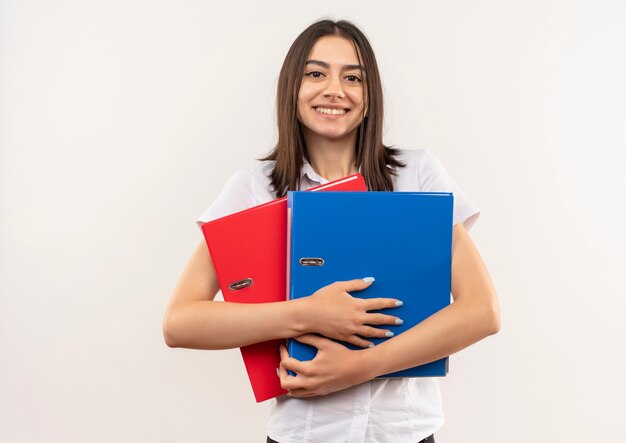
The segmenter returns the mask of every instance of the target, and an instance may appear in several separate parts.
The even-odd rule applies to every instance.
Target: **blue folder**
[[[288,276],[289,298],[294,299],[309,296],[322,287],[334,282],[373,276],[376,281],[366,290],[354,292],[352,296],[367,298],[387,297],[402,300],[404,306],[379,311],[404,319],[404,324],[396,326],[382,326],[398,335],[450,304],[453,194],[447,193],[391,192],[346,192],[316,193],[289,191],[288,196]],[[402,377],[445,376],[448,371],[448,357],[427,364],[381,376],[381,378]],[[313,347],[289,339],[288,348],[290,356],[302,361],[313,360],[317,350]],[[387,338],[366,338],[377,345]],[[360,349],[350,344],[341,342],[351,349]]]

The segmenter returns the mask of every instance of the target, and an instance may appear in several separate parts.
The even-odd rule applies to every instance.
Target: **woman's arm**
[[[310,332],[315,332],[352,343],[366,348],[371,342],[360,337],[384,337],[386,330],[375,328],[367,325],[395,324],[396,317],[382,314],[371,314],[366,311],[395,307],[396,300],[385,298],[366,300],[350,296],[349,292],[366,289],[371,283],[360,280],[338,282],[320,289],[313,296],[287,302],[248,304],[213,301],[219,287],[211,258],[205,243],[201,241],[186,266],[175,289],[163,320],[163,332],[167,346],[200,349],[222,349],[238,347],[271,339],[292,337]]]
[[[352,351],[339,344],[321,337],[308,335],[299,339],[320,349],[315,359],[309,362],[300,362],[288,356],[286,350],[282,349],[281,378],[283,387],[289,390],[291,395],[305,397],[325,394],[369,380],[377,376],[424,364],[452,354],[490,335],[497,333],[500,328],[499,307],[496,292],[486,267],[479,253],[462,224],[456,224],[453,231],[453,238],[451,288],[454,299],[453,303],[407,331],[370,349]],[[289,376],[286,369],[299,373],[297,377]]]

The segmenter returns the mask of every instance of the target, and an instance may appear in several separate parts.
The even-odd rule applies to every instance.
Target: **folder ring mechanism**
[[[250,286],[254,283],[253,282],[252,278],[247,278],[242,280],[232,283],[229,285],[229,289],[233,291],[236,290],[242,289]]]
[[[324,262],[323,258],[316,258],[304,257],[299,260],[300,265],[307,266],[321,266],[325,263]]]

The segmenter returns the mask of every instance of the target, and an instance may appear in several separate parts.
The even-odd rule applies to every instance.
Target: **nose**
[[[324,96],[328,98],[345,98],[345,93],[342,87],[341,79],[335,76],[330,76],[327,83],[326,88],[323,93]]]

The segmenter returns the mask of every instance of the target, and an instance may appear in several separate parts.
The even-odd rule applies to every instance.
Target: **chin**
[[[319,137],[323,137],[332,140],[339,140],[346,137],[350,136],[355,129],[351,130],[344,128],[327,128],[317,127],[317,128],[312,125],[312,127],[309,127],[309,131]]]
[[[318,134],[316,135],[330,139],[337,140],[341,139],[349,135],[348,134],[348,133],[341,131],[320,131],[315,133]]]

